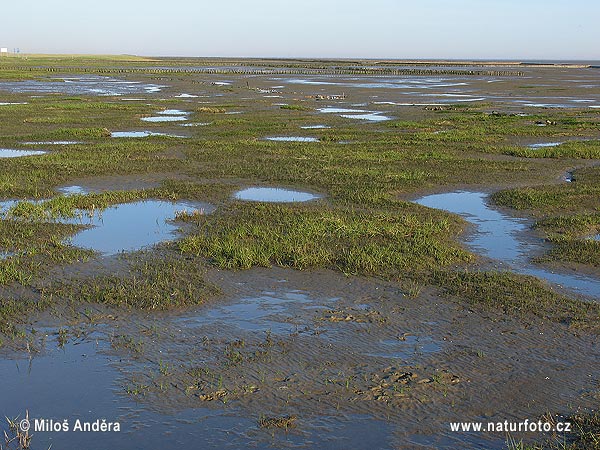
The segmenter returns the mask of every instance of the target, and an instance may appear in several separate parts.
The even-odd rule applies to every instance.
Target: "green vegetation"
[[[469,255],[452,243],[447,241],[448,234],[458,229],[457,224],[445,219],[436,220],[419,216],[412,211],[417,209],[407,204],[396,213],[369,213],[352,209],[330,208],[324,209],[318,206],[288,206],[239,203],[230,206],[218,214],[204,216],[198,221],[197,230],[180,242],[179,247],[182,252],[205,257],[221,268],[234,269],[246,269],[256,265],[268,267],[273,264],[300,269],[319,267],[328,267],[344,273],[383,276],[398,278],[401,273],[408,270],[419,272],[434,267],[469,261]]]
[[[217,292],[216,288],[206,283],[203,278],[201,268],[188,261],[165,258],[160,260],[142,261],[133,264],[128,274],[121,276],[110,275],[93,277],[88,283],[78,284],[57,282],[53,286],[43,289],[42,298],[48,301],[57,296],[78,303],[95,303],[118,307],[154,310],[162,310],[200,304]]]
[[[305,106],[295,104],[293,105],[284,105],[280,106],[280,109],[284,110],[303,111],[309,111],[313,109]]]
[[[600,242],[585,238],[600,233],[600,218],[598,200],[600,196],[600,167],[591,167],[584,169],[578,170],[573,173],[573,182],[566,185],[543,185],[534,187],[518,188],[501,191],[493,195],[492,199],[496,204],[530,212],[541,218],[535,223],[535,228],[542,232],[553,245],[550,251],[539,260],[543,262],[559,261],[565,263],[574,263],[586,265],[594,270],[600,268]]]
[[[183,91],[218,96],[218,103],[203,104],[195,100],[140,94],[144,101],[122,101],[121,97],[53,94],[38,96],[6,92],[3,101],[21,104],[0,106],[1,148],[46,149],[46,155],[18,158],[0,158],[0,198],[21,200],[0,220],[0,247],[12,256],[0,261],[0,283],[38,288],[44,272],[92,256],[63,242],[80,228],[51,221],[118,203],[154,198],[209,201],[218,207],[213,215],[181,214],[177,217],[187,236],[165,250],[181,274],[164,268],[132,266],[131,273],[106,277],[98,275],[44,290],[43,299],[72,298],[109,305],[148,308],[180,307],[204,297],[200,266],[206,263],[230,269],[277,265],[299,269],[325,267],[349,274],[374,276],[399,281],[409,296],[418,296],[423,286],[437,284],[449,294],[511,312],[533,310],[536,295],[543,306],[535,313],[570,323],[592,322],[594,312],[580,310],[536,281],[507,274],[463,272],[464,266],[478,261],[456,243],[463,224],[457,217],[402,201],[424,191],[469,186],[524,186],[499,192],[492,198],[499,205],[528,211],[539,218],[537,226],[555,246],[543,261],[577,262],[592,270],[598,269],[599,243],[581,239],[598,231],[599,170],[592,168],[576,170],[573,183],[550,183],[568,168],[598,157],[598,141],[569,142],[557,147],[533,150],[524,145],[536,139],[594,138],[600,122],[600,111],[532,109],[531,116],[490,112],[491,104],[459,104],[433,108],[405,108],[390,122],[364,123],[317,112],[318,102],[297,98],[287,106],[276,106],[240,79],[225,88],[211,84],[215,79],[205,74],[153,70],[157,62],[131,57],[56,57],[7,58],[0,61],[1,79],[32,79],[59,83],[58,76],[74,73],[103,73],[131,80],[175,86]],[[305,205],[244,204],[230,199],[237,188],[257,184],[311,189],[324,195],[324,199]],[[139,119],[167,108],[190,111],[189,121],[211,125],[181,128],[178,124],[148,123]],[[303,125],[325,122],[331,129],[319,129],[316,143],[263,141],[264,136],[297,134]],[[106,177],[105,192],[68,196],[56,195],[57,187]],[[111,138],[110,131],[147,130],[187,137]],[[140,186],[117,190],[110,185],[114,179],[134,180],[149,176],[154,187]],[[28,145],[24,142],[77,141],[74,145]],[[192,293],[186,279],[195,280],[202,292]],[[194,60],[177,61],[183,68],[199,63]],[[127,292],[138,289],[140,294],[127,297]],[[226,115],[231,110],[245,112],[240,115]]]
[[[589,414],[578,414],[568,417],[560,417],[563,423],[567,422],[571,423],[571,432],[555,436],[542,443],[536,444],[526,444],[521,441],[516,441],[513,439],[508,439],[508,450],[600,450],[600,415],[598,412]],[[554,418],[550,417],[550,423],[555,422]]]
[[[550,291],[544,283],[534,277],[519,275],[508,272],[437,271],[434,275],[432,281],[453,297],[489,307],[495,310],[500,309],[511,315],[527,315],[531,314],[550,321],[564,324],[575,329],[581,328],[600,333],[600,305],[596,303],[578,301]]]

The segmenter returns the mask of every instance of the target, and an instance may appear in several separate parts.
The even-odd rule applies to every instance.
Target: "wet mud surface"
[[[397,283],[320,271],[295,271],[269,267],[229,273],[210,268],[205,275],[222,292],[197,307],[167,312],[122,310],[90,305],[75,310],[37,316],[28,327],[36,330],[31,341],[19,347],[3,347],[0,360],[2,414],[14,418],[28,410],[31,417],[64,420],[104,418],[120,422],[122,432],[98,435],[36,432],[35,448],[83,448],[90,450],[113,448],[300,448],[349,449],[379,448],[452,449],[506,448],[504,433],[454,433],[449,422],[536,419],[549,412],[569,413],[595,410],[600,400],[600,377],[596,369],[600,354],[597,337],[528,315],[519,318],[442,297],[429,286],[410,296]],[[220,112],[202,111],[206,104],[235,99],[235,108],[221,113],[230,120],[243,120],[246,103],[279,110],[282,102],[307,102],[309,118],[278,134],[257,133],[253,140],[270,136],[286,140],[300,129],[312,130],[310,134],[346,126],[385,127],[388,119],[410,120],[438,109],[457,111],[457,105],[484,103],[489,110],[518,115],[542,114],[550,108],[594,110],[600,106],[600,83],[593,69],[523,69],[523,76],[470,76],[392,77],[265,75],[249,78],[245,76],[211,76],[194,83],[174,77],[156,78],[69,77],[50,81],[0,82],[0,91],[12,93],[87,95],[111,95],[127,101],[169,100],[154,109],[155,118],[141,128],[141,119],[113,131],[114,140],[173,136],[164,119],[198,134],[224,122]],[[476,240],[499,237],[493,230],[486,234],[465,234],[477,252],[515,268],[527,266],[527,273],[544,278],[548,271],[535,272],[523,259],[538,243],[524,222],[515,221],[512,229],[501,229],[509,241],[495,242],[498,252],[514,251],[504,258]],[[39,289],[58,280],[77,280],[104,274],[126,274],[129,262],[113,254],[49,271],[33,288],[1,288],[22,298],[37,298]],[[164,178],[188,179],[184,174],[108,176],[74,180],[56,190],[62,194],[157,187]],[[574,139],[596,138],[588,131],[579,136],[524,140],[517,145],[541,148]],[[551,166],[558,184],[572,179],[573,160]],[[473,211],[451,210],[446,203],[434,206],[473,218]],[[309,192],[290,191],[304,201],[319,198]],[[263,180],[235,180],[242,186],[262,185]],[[26,107],[26,101],[2,102],[8,108]],[[585,294],[598,297],[594,279]],[[505,155],[486,155],[487,159],[516,159]],[[264,145],[301,145],[276,141]],[[269,202],[263,195],[248,200]],[[136,212],[126,222],[135,224]]]
[[[207,448],[274,447],[364,448],[366,443],[388,448],[504,448],[505,436],[498,434],[450,432],[449,422],[517,420],[567,408],[593,408],[597,402],[600,378],[593,368],[600,354],[596,340],[588,336],[577,336],[560,327],[514,319],[441,299],[433,292],[425,292],[417,298],[408,298],[392,283],[341,275],[326,271],[302,272],[280,269],[257,269],[234,273],[209,270],[208,278],[223,288],[223,294],[200,307],[177,313],[113,313],[100,324],[70,328],[62,348],[58,348],[59,336],[54,332],[31,358],[3,359],[2,366],[10,381],[2,388],[3,406],[16,415],[25,405],[35,417],[105,417],[121,423],[124,431],[95,442],[81,435],[75,439],[90,450],[133,439],[142,449],[147,441],[188,444],[200,439]],[[269,430],[259,427],[260,417],[295,417],[292,428]],[[65,442],[70,436],[38,433],[39,443]]]

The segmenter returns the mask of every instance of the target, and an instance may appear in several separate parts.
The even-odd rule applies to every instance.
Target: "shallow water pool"
[[[306,192],[292,190],[280,188],[260,187],[253,187],[244,189],[234,194],[234,199],[249,201],[272,202],[280,202],[284,203],[291,202],[304,202],[320,198],[320,196]]]
[[[48,152],[37,150],[27,150],[5,149],[0,149],[0,158],[12,158],[29,156],[42,155]]]
[[[535,265],[531,262],[531,257],[545,252],[544,242],[531,231],[531,224],[527,220],[506,215],[488,205],[488,195],[480,192],[458,192],[429,195],[414,201],[420,205],[443,210],[460,215],[476,226],[476,232],[468,236],[465,240],[466,244],[475,252],[506,264],[513,270],[521,274],[531,275],[572,290],[578,293],[595,297],[600,299],[600,280],[583,275],[554,272]]]

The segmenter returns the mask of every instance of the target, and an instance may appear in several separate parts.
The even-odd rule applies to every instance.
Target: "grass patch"
[[[109,275],[96,277],[75,283],[57,283],[50,287],[45,288],[42,292],[42,298],[49,299],[56,297],[64,298],[76,303],[94,303],[117,307],[151,310],[164,310],[189,306],[203,303],[207,297],[214,295],[217,291],[215,287],[206,283],[203,277],[203,272],[198,265],[180,259],[164,258],[159,260],[141,261],[134,264],[126,276]]]
[[[177,244],[182,253],[206,257],[217,267],[229,269],[245,269],[255,266],[267,266],[275,265],[300,269],[315,267],[327,267],[349,274],[375,275],[396,278],[406,271],[422,271],[433,267],[468,261],[470,256],[445,237],[460,226],[448,220],[421,217],[411,211],[412,207],[408,205],[401,211],[395,213],[365,212],[348,209],[325,209],[315,206],[266,205],[250,203],[236,203],[215,214],[197,218],[197,229]]]
[[[553,292],[541,281],[534,277],[505,272],[489,272],[443,271],[438,270],[433,273],[432,281],[437,285],[442,287],[446,294],[468,301],[474,304],[480,304],[495,310],[500,310],[513,315],[524,315],[533,314],[545,320],[564,324],[574,329],[586,329],[596,333],[600,333],[600,304],[583,302]]]
[[[590,159],[600,159],[600,141],[596,141],[576,142],[566,142],[560,145],[551,147],[543,147],[534,149],[525,147],[512,148],[506,151],[506,154],[514,156],[530,158],[567,158]]]

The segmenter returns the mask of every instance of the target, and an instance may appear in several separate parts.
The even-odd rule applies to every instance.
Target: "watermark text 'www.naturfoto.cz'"
[[[532,421],[525,419],[524,421],[518,422],[503,421],[495,422],[450,422],[450,430],[453,432],[499,432],[503,433],[512,432],[542,432],[546,433],[555,432],[562,433],[571,431],[571,422],[555,422],[557,423],[544,422],[540,420],[536,421]]]

